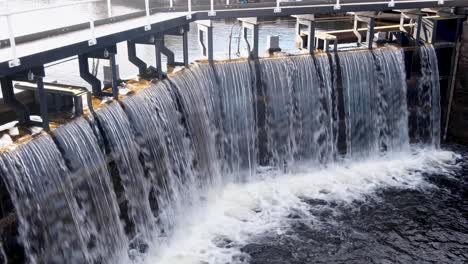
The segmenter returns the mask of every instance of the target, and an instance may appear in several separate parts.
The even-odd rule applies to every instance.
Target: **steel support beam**
[[[210,20],[200,20],[202,21],[197,21],[198,29],[198,38],[199,44],[202,50],[202,56],[206,58],[209,62],[213,62],[214,59],[213,54],[213,30],[212,21]]]
[[[254,59],[258,59],[259,57],[259,24],[256,17],[251,17],[253,18],[243,18],[239,19],[242,23],[242,25],[243,37],[248,49],[249,54],[249,58]],[[251,40],[250,42],[248,36],[249,30],[251,33]]]
[[[160,33],[157,33],[155,36],[155,50],[156,60],[157,78],[160,80],[162,80],[163,76],[162,67],[162,53],[164,46],[164,34]],[[168,62],[169,64],[169,60],[174,60],[174,55],[171,51],[171,57],[168,57]]]
[[[43,78],[45,77],[45,73],[44,75],[36,75],[35,77],[37,88],[37,93],[39,101],[40,113],[42,120],[42,128],[47,131],[49,131],[50,130],[48,114],[48,110],[46,94],[44,90],[44,85]]]
[[[102,49],[97,49],[91,52],[83,54],[78,55],[80,75],[83,79],[91,85],[93,95],[98,96],[113,96],[114,99],[118,99],[118,88],[117,69],[116,65],[115,56],[117,53],[117,49],[116,45],[112,45]],[[102,59],[109,60],[110,62],[112,73],[112,93],[104,92],[102,90],[102,84],[100,80],[90,72],[89,61],[90,58],[95,59]]]
[[[91,85],[93,95],[100,96],[102,95],[102,85],[100,80],[90,72],[89,63],[88,59],[90,58],[85,54],[81,54],[83,55],[78,55],[79,69],[80,73],[80,77],[84,80],[89,84]]]
[[[127,43],[128,58],[130,62],[138,68],[139,74],[141,77],[145,78],[148,74],[148,68],[146,63],[137,56],[136,45],[136,44],[135,40],[128,40]]]

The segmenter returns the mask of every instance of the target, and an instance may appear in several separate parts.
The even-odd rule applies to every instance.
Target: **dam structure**
[[[239,3],[197,5],[189,0],[187,7],[171,2],[165,7],[150,8],[147,0],[142,11],[114,17],[108,0],[108,17],[15,37],[10,19],[16,12],[6,13],[10,38],[0,41],[0,77],[3,97],[0,111],[2,146],[0,158],[0,263],[211,263],[292,263],[377,262],[382,259],[392,262],[462,263],[467,260],[468,227],[464,221],[468,166],[463,136],[455,130],[468,124],[459,118],[465,106],[457,97],[464,90],[456,85],[463,76],[461,51],[466,45],[467,1],[368,1],[364,0]],[[234,59],[216,60],[215,25],[217,19],[234,19],[239,29],[238,41],[244,43],[246,57]],[[267,55],[261,55],[259,39],[263,21],[271,17],[293,19],[292,39],[299,52],[282,52],[273,44],[278,38],[270,35]],[[74,61],[83,84],[48,83],[49,64],[60,64]],[[349,29],[315,30],[330,18],[349,23]],[[122,79],[118,74],[124,59],[138,71],[138,78]],[[196,40],[202,54],[193,63],[189,32],[192,26],[197,26]],[[149,58],[137,56],[138,46],[151,47],[156,65],[148,65]],[[99,61],[106,61],[105,80],[97,74]],[[118,56],[122,41],[127,47],[125,59]],[[233,34],[232,25],[228,49],[231,57]],[[167,38],[178,39],[175,46],[168,45]]]

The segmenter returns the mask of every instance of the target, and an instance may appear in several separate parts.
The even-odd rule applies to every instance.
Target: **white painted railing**
[[[90,15],[89,17],[90,31],[90,38],[88,42],[90,46],[97,44],[95,32],[94,20],[93,3],[101,1],[99,0],[86,0],[78,2],[72,2],[60,4],[47,5],[42,7],[13,11],[9,10],[8,1],[10,0],[4,0],[4,12],[0,13],[0,17],[6,17],[7,27],[10,44],[11,55],[11,59],[9,62],[9,67],[11,68],[20,66],[21,62],[17,54],[16,44],[15,37],[15,30],[14,32],[12,17],[15,15],[28,13],[65,7],[69,6],[73,6],[87,4],[90,6],[88,11]],[[108,14],[111,15],[111,11],[110,0],[108,0]]]

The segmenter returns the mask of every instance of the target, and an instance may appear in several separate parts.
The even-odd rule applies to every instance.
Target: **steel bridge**
[[[411,17],[415,22],[417,43],[420,39],[423,13],[416,11],[425,8],[453,8],[455,15],[456,9],[468,6],[468,0],[308,0],[293,2],[279,0],[268,3],[231,3],[227,0],[224,5],[215,5],[213,0],[206,6],[193,6],[189,0],[186,6],[175,6],[171,0],[168,7],[150,8],[149,1],[145,0],[145,10],[120,16],[111,16],[111,1],[107,0],[108,18],[94,20],[91,15],[88,22],[26,35],[15,35],[12,19],[17,14],[35,12],[45,8],[0,13],[7,21],[8,39],[0,40],[0,77],[4,103],[10,106],[15,112],[20,123],[25,124],[31,123],[28,109],[15,97],[13,81],[26,81],[34,85],[24,85],[20,88],[36,90],[38,96],[42,120],[41,124],[45,129],[49,128],[46,96],[47,92],[67,93],[64,87],[46,89],[48,84],[44,84],[44,65],[78,55],[80,76],[92,87],[92,95],[118,97],[118,83],[115,58],[118,43],[127,41],[129,61],[137,66],[141,77],[163,79],[161,60],[162,54],[168,58],[167,62],[169,66],[188,66],[188,44],[187,33],[191,22],[198,22],[199,43],[208,61],[213,61],[213,28],[211,20],[233,18],[241,19],[245,39],[250,50],[250,58],[258,58],[258,24],[256,18],[263,17],[294,16],[297,20],[297,33],[301,34],[302,27],[306,28],[306,38],[304,47],[313,53],[317,46],[328,51],[330,43],[336,45],[336,40],[329,36],[316,35],[314,25],[315,19],[314,15],[353,12],[400,10],[401,14],[400,30],[405,31],[404,18]],[[103,91],[101,81],[91,74],[88,62],[89,57],[110,60],[112,72],[112,93]],[[135,44],[153,45],[156,51],[156,67],[148,67],[137,55]],[[174,61],[174,52],[164,46],[164,35],[175,35],[180,37],[183,44],[183,62]],[[376,17],[362,14],[355,16],[354,34],[361,40],[356,24],[358,20],[367,24],[367,32],[366,41],[371,49]],[[79,105],[83,89],[73,90],[67,92],[75,98],[75,106]],[[68,5],[85,4],[92,5],[95,0],[51,6],[56,8]],[[252,32],[252,40],[247,39],[248,31]],[[82,112],[82,107],[76,107],[78,115]]]

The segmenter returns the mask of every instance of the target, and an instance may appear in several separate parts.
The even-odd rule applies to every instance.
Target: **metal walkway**
[[[186,25],[191,22],[199,20],[250,17],[282,16],[291,15],[338,13],[364,11],[380,11],[396,9],[416,9],[436,7],[463,7],[468,6],[468,0],[415,0],[399,1],[389,0],[385,1],[365,0],[314,0],[295,2],[282,2],[278,0],[276,3],[228,4],[221,6],[173,7],[152,9],[145,12],[138,12],[131,14],[103,19],[95,21],[23,36],[11,36],[10,39],[0,40],[0,77],[9,76],[39,66],[79,54],[88,53],[94,50],[98,50],[120,42],[136,39]],[[14,41],[14,45],[9,44]]]

